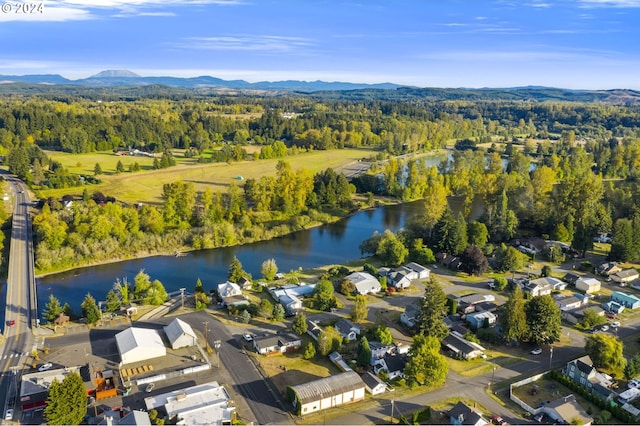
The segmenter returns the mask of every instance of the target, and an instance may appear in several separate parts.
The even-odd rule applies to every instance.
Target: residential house
[[[608,312],[618,314],[622,313],[625,309],[625,306],[617,302],[611,300],[602,304],[603,308]]]
[[[605,400],[610,400],[615,397],[615,393],[611,390],[612,382],[609,377],[597,371],[590,357],[586,355],[582,357],[568,362],[563,372],[568,377],[573,381],[587,388],[592,393]]]
[[[383,344],[378,341],[370,341],[369,344],[371,352],[371,359],[373,364],[373,361],[384,357],[386,354],[395,352],[395,345],[392,344],[388,345]]]
[[[224,283],[218,284],[217,289],[218,294],[222,299],[233,296],[237,296],[242,295],[242,289],[238,284],[228,281]]]
[[[334,326],[338,331],[344,339],[351,341],[356,340],[361,333],[361,330],[359,326],[355,324],[351,321],[344,318],[341,318],[336,322]]]
[[[384,393],[388,385],[383,381],[375,375],[370,372],[366,372],[362,377],[362,381],[365,383],[365,388],[371,395],[375,395],[379,394]]]
[[[400,288],[403,289],[410,287],[413,280],[418,279],[418,273],[405,266],[402,266],[392,271],[388,274],[388,284],[398,289]]]
[[[299,415],[305,415],[325,409],[336,407],[345,404],[359,401],[365,399],[365,384],[357,373],[353,371],[345,372],[305,383],[289,387],[292,403]]]
[[[568,283],[562,280],[558,279],[554,277],[542,277],[532,281],[533,282],[545,283],[551,286],[552,290],[563,290],[567,288]]]
[[[491,294],[481,294],[475,293],[456,298],[458,305],[458,311],[462,313],[468,314],[473,312],[476,310],[475,306],[480,303],[489,302],[495,302],[495,296]],[[451,295],[448,297],[456,297]]]
[[[563,276],[562,281],[566,282],[571,285],[575,285],[576,281],[581,278],[581,276],[577,274],[573,273],[567,273]]]
[[[623,270],[610,275],[611,279],[616,282],[621,286],[625,286],[634,281],[640,278],[638,271],[634,269],[626,269],[628,270]]]
[[[295,316],[298,311],[302,310],[303,306],[302,301],[294,295],[284,294],[277,301],[282,305],[285,310],[285,316]]]
[[[532,298],[533,297],[544,295],[549,295],[553,289],[553,286],[546,280],[547,276],[539,279],[532,280],[528,283],[524,285],[523,291],[531,294]]]
[[[399,377],[404,377],[404,371],[406,364],[407,360],[406,356],[402,355],[392,354],[385,354],[383,358],[377,360],[373,365],[373,369],[375,374],[380,374],[381,371],[385,371],[389,380],[393,380]]]
[[[574,296],[563,296],[555,299],[556,306],[557,304],[561,311],[567,311],[577,309],[583,305],[582,300],[581,300]]]
[[[584,292],[587,294],[591,294],[600,291],[601,287],[601,282],[594,278],[582,277],[575,281],[575,285],[576,289]]]
[[[596,273],[603,276],[607,276],[607,277],[618,272],[622,271],[622,269],[618,264],[617,262],[607,262],[599,265],[596,269]]]
[[[421,280],[430,278],[430,269],[427,268],[415,262],[411,262],[406,265],[406,267],[412,270],[417,273],[417,279]]]
[[[284,333],[280,334],[267,334],[260,336],[253,336],[253,344],[256,352],[265,355],[276,353],[283,353],[292,350],[298,349],[302,344],[301,338],[299,336],[289,333]]]
[[[404,312],[400,316],[400,322],[409,328],[413,328],[415,326],[415,322],[416,318],[420,311],[420,307],[413,303],[406,306]]]
[[[600,316],[604,316],[605,310],[599,306],[595,305],[582,305],[580,308],[572,310],[561,311],[561,318],[572,324],[577,324],[581,322],[584,318],[585,312],[588,309],[595,313],[596,315]]]
[[[499,305],[494,302],[481,302],[474,305],[475,311],[478,312],[486,311],[493,312],[497,311],[500,305]]]
[[[541,411],[548,415],[551,419],[560,424],[574,424],[576,423],[585,426],[589,426],[593,423],[593,418],[589,416],[583,408],[577,402],[574,395],[569,395],[547,403]]]
[[[472,359],[483,356],[485,348],[473,342],[467,340],[457,333],[451,332],[448,336],[443,339],[441,343],[445,348],[449,350],[450,354],[454,357],[462,359]]]
[[[481,414],[477,412],[463,402],[459,401],[447,413],[450,419],[450,423],[453,425],[463,425],[482,426],[487,425],[490,423],[483,418]]]
[[[252,286],[252,285],[251,281],[244,277],[243,277],[239,279],[237,284],[244,290],[250,290]]]
[[[307,334],[309,334],[313,339],[317,341],[321,332],[323,331],[319,324],[316,322],[309,319],[306,320],[307,326]]]
[[[350,281],[355,285],[357,294],[375,294],[381,291],[381,285],[377,278],[369,273],[365,272],[355,272],[345,277],[345,279]]]
[[[483,311],[470,314],[466,315],[466,320],[471,326],[473,328],[477,330],[478,329],[495,325],[497,319],[496,315],[491,312],[487,311]]]
[[[635,309],[640,308],[640,298],[633,295],[617,291],[612,293],[610,297],[610,301],[617,303],[629,309]]]

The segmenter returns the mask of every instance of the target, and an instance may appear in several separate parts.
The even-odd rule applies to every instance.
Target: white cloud
[[[640,7],[640,0],[579,0],[580,4],[584,7],[591,8],[602,7],[625,8],[635,8]]]
[[[305,38],[268,35],[257,36],[253,35],[236,35],[234,36],[208,37],[194,37],[183,40],[185,41],[170,44],[170,46],[182,49],[209,50],[259,51],[267,53],[278,53],[291,52],[300,49],[307,49],[314,44],[312,40]]]
[[[174,8],[207,4],[225,6],[245,4],[243,0],[48,0],[44,1],[40,0],[43,4],[42,13],[5,13],[0,13],[0,22],[13,21],[51,21],[55,22],[94,19],[98,18],[98,12],[115,11],[110,17],[153,16],[164,17],[177,15],[172,11],[157,10],[170,7]],[[16,9],[15,2],[0,3],[2,5],[9,5]],[[150,8],[155,9],[150,12]]]
[[[44,22],[55,22],[72,21],[93,19],[94,17],[90,11],[84,9],[68,7],[52,7],[49,3],[45,3],[41,13],[0,13],[0,22],[17,21]],[[7,2],[3,4],[9,4],[15,7],[14,3]]]

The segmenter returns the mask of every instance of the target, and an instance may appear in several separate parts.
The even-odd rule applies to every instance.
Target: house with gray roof
[[[301,384],[289,387],[287,392],[289,399],[295,408],[298,415],[303,415],[338,406],[363,400],[365,397],[365,384],[357,373],[353,371],[349,371]]]
[[[413,303],[411,303],[405,307],[405,311],[400,315],[400,322],[409,328],[413,328],[415,325],[415,320],[420,311],[420,307]]]
[[[375,375],[370,372],[366,372],[362,377],[362,380],[365,384],[365,388],[371,395],[375,395],[379,394],[384,393],[388,386],[385,382]]]
[[[553,420],[561,424],[574,424],[576,423],[585,426],[590,426],[593,420],[579,404],[575,399],[575,396],[571,394],[548,403],[543,407],[541,411],[548,415]]]
[[[575,281],[575,286],[577,290],[580,290],[588,294],[594,293],[600,291],[601,287],[601,282],[594,278],[586,277],[582,277]]]
[[[178,318],[175,318],[171,323],[164,327],[164,332],[168,339],[173,350],[184,347],[195,346],[197,338],[195,333],[190,325]]]
[[[627,269],[615,273],[610,275],[611,279],[620,284],[618,285],[624,286],[640,278],[640,275],[637,270],[633,269]]]
[[[476,330],[481,328],[488,327],[495,325],[497,319],[496,315],[491,312],[487,311],[483,311],[470,314],[466,315],[466,321]]]
[[[292,350],[298,349],[302,344],[301,338],[295,334],[289,333],[283,333],[279,334],[267,334],[260,336],[253,336],[253,344],[256,351],[257,352],[264,355],[275,353],[283,353]]]
[[[467,340],[456,332],[451,332],[448,336],[443,339],[441,343],[446,349],[448,349],[453,356],[462,359],[473,359],[482,356],[484,353],[485,348],[473,342]]]
[[[587,388],[593,394],[605,400],[612,400],[615,396],[615,392],[611,391],[612,380],[602,373],[598,372],[589,356],[585,355],[583,357],[569,361],[563,371],[565,375],[575,382]]]
[[[355,324],[351,321],[344,318],[341,318],[336,322],[334,326],[338,331],[342,337],[350,341],[356,340],[359,335],[361,334],[361,330],[359,326]]]
[[[366,272],[354,272],[344,278],[350,281],[355,285],[357,294],[375,294],[381,291],[381,285],[377,278],[370,274]]]

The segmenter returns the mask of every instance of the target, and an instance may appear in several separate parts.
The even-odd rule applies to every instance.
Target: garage
[[[129,364],[159,357],[166,356],[166,348],[158,331],[150,329],[139,328],[131,327],[115,335],[117,345],[121,358],[122,364]]]

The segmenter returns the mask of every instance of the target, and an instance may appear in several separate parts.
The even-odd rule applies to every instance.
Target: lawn
[[[318,354],[311,360],[303,359],[304,349],[311,340],[310,336],[303,336],[302,342],[302,347],[298,350],[280,355],[266,356],[251,352],[251,356],[255,357],[263,370],[280,392],[285,393],[288,386],[297,385],[321,378],[337,374],[341,372],[334,364],[329,361],[328,357]]]
[[[162,188],[164,184],[179,181],[190,182],[195,185],[196,191],[200,192],[209,187],[215,192],[225,192],[231,183],[243,184],[237,177],[250,178],[258,178],[268,175],[275,175],[278,159],[224,163],[200,164],[191,159],[177,158],[178,164],[171,168],[159,170],[151,170],[153,159],[145,157],[119,157],[110,152],[83,154],[73,154],[54,152],[49,152],[50,157],[62,163],[72,173],[93,175],[94,163],[100,163],[104,174],[100,176],[102,183],[86,187],[92,192],[100,191],[119,200],[127,202],[161,203]],[[304,168],[314,174],[327,168],[339,170],[347,165],[364,157],[374,155],[376,151],[356,149],[343,149],[341,150],[315,151],[302,153],[295,156],[285,158],[295,169]],[[67,194],[81,194],[84,188],[51,189],[38,190],[37,195],[43,198],[51,196],[58,197]],[[127,170],[129,164],[137,161],[143,170],[139,172],[115,174],[115,166],[120,159]]]

